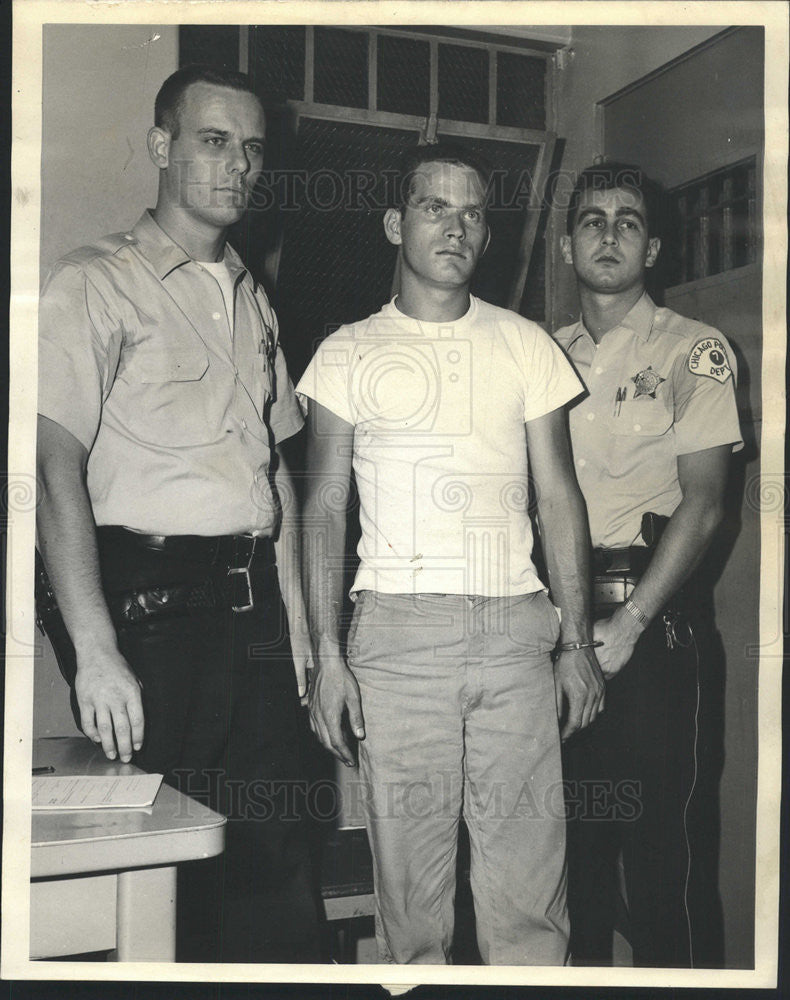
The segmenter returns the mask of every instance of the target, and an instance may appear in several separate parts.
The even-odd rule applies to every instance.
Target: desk
[[[162,783],[152,808],[139,810],[121,809],[50,811],[32,812],[30,949],[32,959],[113,949],[117,961],[174,961],[175,953],[176,862],[212,857],[223,852],[225,818]],[[52,765],[57,775],[110,775],[138,773],[138,769],[129,764],[107,761],[100,747],[83,737],[35,740],[32,766]]]

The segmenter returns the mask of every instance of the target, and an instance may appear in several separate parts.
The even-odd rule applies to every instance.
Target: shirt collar
[[[648,341],[652,328],[656,311],[656,306],[646,291],[645,291],[628,313],[614,329],[625,328],[631,331],[643,341]],[[564,341],[564,346],[567,351],[578,339],[585,335],[592,340],[581,317],[577,324],[572,328],[568,337]]]
[[[175,269],[193,260],[182,247],[173,241],[155,221],[149,209],[147,209],[132,230],[130,242],[136,242],[140,250],[154,268],[161,281]],[[247,269],[233,247],[226,243],[225,248],[225,260],[234,284]]]
[[[656,306],[648,294],[644,292],[618,326],[627,328],[644,341],[648,341],[652,328],[656,311]]]

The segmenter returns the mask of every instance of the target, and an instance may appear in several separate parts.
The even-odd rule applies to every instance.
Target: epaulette
[[[137,239],[129,232],[120,232],[101,237],[91,244],[76,249],[63,256],[58,263],[66,263],[80,266],[100,257],[113,256],[123,247],[137,244]]]

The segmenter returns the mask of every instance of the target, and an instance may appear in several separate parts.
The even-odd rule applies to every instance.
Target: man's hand
[[[563,708],[563,700],[566,699],[568,708],[566,721],[561,732],[561,739],[565,740],[574,733],[590,724],[604,708],[605,683],[594,652],[592,648],[561,652],[554,665],[555,692],[556,696],[558,718],[562,718]]]
[[[143,712],[139,681],[117,649],[117,638],[102,589],[94,518],[86,484],[88,448],[57,422],[38,415],[37,471],[39,480],[39,502],[37,512],[38,545],[77,656],[75,687],[83,732],[96,743],[100,742],[107,757],[115,760],[116,750],[124,762],[131,760],[132,749],[141,749],[143,738]]]
[[[117,752],[123,762],[131,761],[132,751],[141,749],[144,735],[144,721],[140,682],[117,650],[100,653],[93,651],[88,655],[78,655],[78,666],[75,682],[75,690],[80,710],[82,731],[95,742],[101,742],[106,757],[114,761]]]
[[[594,639],[605,644],[598,648],[598,661],[604,676],[608,680],[617,674],[630,660],[637,641],[644,630],[634,617],[622,609],[618,609],[610,618],[599,620],[594,623]]]
[[[321,744],[346,766],[354,766],[355,760],[351,749],[346,743],[343,732],[343,714],[347,709],[350,728],[357,739],[364,739],[365,732],[358,685],[352,673],[339,654],[330,658],[321,657],[321,668],[314,671],[309,696],[310,725]]]

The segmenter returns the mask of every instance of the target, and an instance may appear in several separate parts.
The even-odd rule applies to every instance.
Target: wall
[[[43,102],[41,263],[45,268],[64,253],[102,235],[132,227],[144,208],[155,203],[157,176],[146,149],[146,134],[153,121],[153,106],[156,93],[163,80],[177,68],[177,30],[176,26],[92,25],[47,25],[43,29]]]
[[[177,68],[177,28],[173,26],[91,25],[46,25],[43,34],[43,71],[41,273],[65,252],[104,234],[129,228],[156,199],[157,174],[146,152],[146,134],[153,121],[154,97],[163,80]],[[49,642],[37,634],[38,651],[34,681],[35,693],[34,736],[76,733],[68,703],[68,691],[58,671]]]

